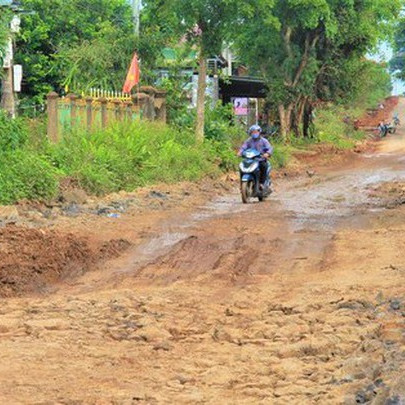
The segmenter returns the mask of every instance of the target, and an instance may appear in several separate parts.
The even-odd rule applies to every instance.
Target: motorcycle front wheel
[[[241,187],[242,202],[245,204],[248,204],[253,193],[253,183],[251,182],[242,182]]]

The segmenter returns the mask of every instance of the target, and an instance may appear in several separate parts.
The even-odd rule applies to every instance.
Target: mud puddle
[[[336,231],[342,227],[361,228],[367,223],[370,214],[377,213],[385,209],[377,199],[370,194],[370,190],[381,184],[398,180],[405,175],[405,171],[399,167],[384,165],[388,163],[377,154],[373,163],[378,169],[367,164],[353,169],[335,172],[331,175],[319,176],[309,180],[301,178],[292,182],[284,182],[278,186],[279,190],[266,203],[243,205],[237,190],[227,196],[219,198],[198,209],[195,213],[183,218],[173,218],[163,223],[158,234],[135,248],[124,265],[112,273],[114,277],[138,276],[145,267],[149,269],[150,277],[154,277],[152,273],[158,268],[170,280],[178,280],[188,273],[187,268],[199,269],[195,274],[202,274],[201,263],[207,263],[206,271],[214,271],[225,256],[229,262],[225,266],[235,266],[235,261],[243,259],[238,252],[256,251],[255,244],[260,243],[272,250],[277,246],[277,257],[273,264],[290,262],[289,268],[294,269],[310,263],[317,265],[323,260],[323,252],[331,242]],[[230,228],[225,239],[216,234],[215,228],[228,219],[230,223],[242,220],[253,223],[247,226],[251,231],[244,231],[242,226],[236,229]],[[255,223],[264,224],[272,222],[272,229],[264,231],[261,239],[252,235]],[[255,261],[253,261],[246,266],[245,273],[250,273]],[[169,275],[171,270],[178,276],[173,278]],[[206,230],[207,226],[212,228],[207,237]],[[397,161],[390,156],[390,162]],[[280,239],[286,242],[280,244]]]
[[[383,209],[375,199],[371,198],[370,193],[371,188],[383,183],[397,181],[405,177],[405,171],[387,167],[376,170],[356,170],[352,172],[347,172],[320,180],[318,184],[307,185],[301,188],[299,184],[292,189],[288,189],[276,196],[279,201],[290,216],[290,226],[293,231],[298,231],[308,228],[324,231],[333,231],[342,220],[350,218],[350,223],[355,215],[361,216],[364,211],[378,211]]]

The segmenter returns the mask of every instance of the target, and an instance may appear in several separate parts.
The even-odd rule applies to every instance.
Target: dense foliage
[[[89,134],[84,130],[77,130],[66,134],[61,142],[56,145],[49,143],[41,126],[38,131],[30,131],[26,120],[5,121],[5,116],[0,117],[0,203],[11,203],[25,198],[36,199],[48,199],[57,195],[60,180],[67,177],[74,179],[84,189],[90,193],[101,194],[122,190],[132,190],[138,186],[162,182],[169,183],[184,180],[194,181],[204,176],[217,176],[223,170],[234,168],[237,160],[234,153],[235,145],[230,137],[225,137],[226,128],[222,128],[222,138],[208,141],[201,145],[197,145],[192,131],[186,130],[179,131],[163,124],[146,122],[137,122],[130,125],[118,125]]]
[[[252,7],[243,14],[244,27],[237,39],[241,57],[256,73],[264,78],[269,88],[270,105],[278,112],[283,136],[287,136],[292,129],[299,136],[302,123],[305,123],[305,114],[311,113],[310,104],[328,94],[332,96],[339,92],[340,83],[339,78],[341,70],[350,70],[346,63],[356,67],[360,71],[364,68],[360,65],[366,54],[390,33],[394,19],[398,17],[402,4],[401,0],[395,0],[388,2],[381,0],[309,0],[305,1],[287,0],[262,0],[252,3]],[[352,90],[346,87],[352,83],[343,80],[347,92]]]
[[[131,10],[125,0],[23,0],[23,6],[34,13],[23,16],[21,33],[18,38],[17,45],[16,62],[24,65],[25,77],[23,92],[32,102],[42,102],[46,94],[52,90],[61,91],[66,83],[70,85],[75,89],[80,89],[81,85],[90,83],[99,87],[117,85],[122,86],[122,79],[128,66],[130,56],[134,49]]]
[[[0,10],[0,63],[2,63],[2,58],[9,35],[9,31],[10,13],[5,10]]]
[[[395,73],[395,75],[399,80],[405,81],[405,19],[403,16],[398,22],[394,37],[394,54],[392,59],[390,62],[390,66],[391,72]]]

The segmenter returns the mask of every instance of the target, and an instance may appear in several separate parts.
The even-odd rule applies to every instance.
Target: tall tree
[[[197,104],[196,139],[201,142],[204,138],[205,104],[206,80],[207,72],[207,58],[220,52],[223,44],[230,33],[230,26],[237,22],[238,1],[234,0],[172,0],[160,1],[156,0],[146,2],[157,11],[158,20],[165,25],[167,31],[177,35],[178,39],[186,40],[197,48],[198,52],[198,79]]]
[[[12,40],[12,34],[10,25],[13,15],[10,9],[4,7],[0,7],[0,79],[0,108],[4,109],[11,116],[15,116],[15,104],[12,75],[12,66],[3,69],[4,61],[6,57],[7,49]]]
[[[405,18],[401,18],[398,23],[394,39],[394,54],[392,59],[390,62],[390,69],[395,75],[399,80],[405,81]]]
[[[6,44],[7,44],[9,38],[10,32],[9,26],[10,26],[11,17],[12,17],[10,12],[6,9],[4,7],[0,7],[0,56],[4,54]]]
[[[17,44],[16,61],[24,66],[25,73],[22,94],[38,101],[42,101],[46,93],[53,89],[57,90],[61,88],[66,77],[66,65],[77,63],[78,57],[70,59],[69,49],[85,50],[86,44],[94,44],[93,55],[107,42],[114,46],[111,36],[127,38],[130,44],[133,32],[132,15],[128,2],[123,0],[22,0],[24,9],[35,11],[32,15],[25,16],[22,23],[21,34],[18,38]],[[112,71],[106,69],[105,76],[111,75]],[[66,61],[61,61],[60,55],[62,54]]]
[[[310,97],[317,97],[317,88],[322,82],[323,86],[336,71],[333,66],[342,60],[349,60],[353,55],[359,59],[392,29],[392,22],[397,16],[401,8],[402,0],[387,1],[377,0],[260,0],[253,11],[243,17],[244,25],[238,40],[240,56],[245,59],[251,68],[264,77],[269,89],[270,102],[277,107],[281,126],[281,132],[284,138],[294,128],[297,132],[305,113],[305,105]]]

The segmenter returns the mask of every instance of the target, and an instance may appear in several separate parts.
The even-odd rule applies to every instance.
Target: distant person
[[[378,127],[379,131],[380,131],[380,135],[382,138],[386,136],[387,136],[388,132],[389,126],[385,121],[381,121]]]
[[[400,121],[398,112],[395,112],[393,116],[393,122],[395,126],[399,126],[400,125]]]

